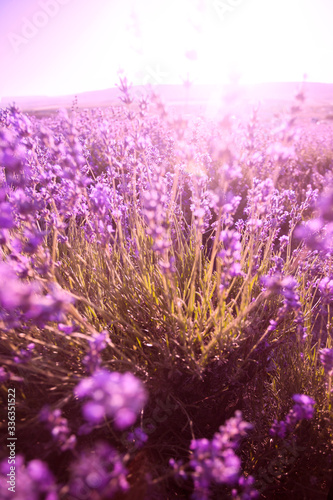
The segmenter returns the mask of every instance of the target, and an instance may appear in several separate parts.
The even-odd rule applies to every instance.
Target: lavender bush
[[[122,105],[116,108],[63,111],[43,119],[21,113],[15,106],[0,110],[0,377],[3,414],[0,477],[0,498],[59,499],[123,499],[326,498],[332,472],[330,452],[332,436],[332,303],[333,298],[332,243],[332,131],[329,126],[321,137],[298,127],[294,106],[279,128],[261,124],[256,109],[248,121],[213,122],[197,117],[178,118],[154,93],[135,99],[125,78],[119,87]],[[13,408],[7,398],[15,388],[15,452],[6,446]]]

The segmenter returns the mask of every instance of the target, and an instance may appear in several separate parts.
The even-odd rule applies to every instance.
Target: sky
[[[333,0],[93,0],[0,0],[0,97],[8,96],[63,95],[114,87],[121,76],[125,76],[135,85],[181,83],[188,79],[194,83],[227,83],[234,79],[242,83],[252,83],[290,81],[302,81],[306,73],[308,81],[333,83]]]

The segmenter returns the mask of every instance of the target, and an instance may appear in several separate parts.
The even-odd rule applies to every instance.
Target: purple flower
[[[22,455],[17,455],[15,459],[15,474],[13,484],[7,482],[10,478],[10,465],[6,458],[0,465],[0,498],[4,500],[11,500],[13,497],[16,500],[39,500],[43,497],[43,500],[58,500],[57,488],[55,484],[53,475],[43,461],[37,459],[31,461],[25,466]]]
[[[0,384],[2,384],[2,383],[7,381],[10,377],[10,376],[7,372],[3,367],[0,367]]]
[[[238,207],[241,200],[241,196],[234,196],[232,192],[224,192],[220,187],[217,190],[209,192],[210,200],[210,205],[218,215],[221,209],[222,222],[225,227],[229,227],[233,224],[234,218],[235,213]],[[241,231],[240,223],[237,220],[236,225],[237,230]]]
[[[31,320],[40,327],[43,327],[47,322],[54,321],[60,321],[64,319],[64,312],[67,305],[73,301],[71,297],[65,293],[61,293],[55,286],[48,295],[32,296],[31,297],[24,313],[24,320]]]
[[[278,142],[273,144],[267,148],[267,153],[272,157],[273,161],[279,163],[283,163],[290,159],[294,157],[295,153],[295,150],[293,145],[289,146],[286,146]]]
[[[0,306],[9,312],[11,312],[17,308],[24,307],[29,303],[29,299],[31,295],[37,289],[30,284],[21,282],[18,278],[9,264],[0,261]]]
[[[253,218],[255,214],[264,215],[268,213],[270,206],[271,201],[274,191],[274,185],[272,180],[269,178],[261,182],[258,178],[253,180],[254,187],[250,191],[248,197],[248,206],[246,210],[251,216]]]
[[[70,335],[75,330],[76,326],[75,324],[70,325],[62,324],[64,323],[59,323],[58,326],[59,331],[60,331],[66,334],[66,335]]]
[[[319,281],[318,286],[319,289],[322,295],[324,302],[326,303],[333,299],[333,280],[327,277],[325,277]]]
[[[325,373],[332,377],[333,373],[333,348],[329,349],[330,348],[324,348],[319,351],[320,353],[320,360],[324,367]]]
[[[169,460],[169,466],[172,467],[173,470],[176,478],[182,478],[186,480],[188,476],[184,470],[183,469],[183,461],[181,460],[176,461],[176,460],[172,458],[172,459]]]
[[[24,350],[24,348],[19,350],[18,356],[16,356],[13,358],[16,363],[23,363],[29,361],[32,357],[33,351],[35,347],[35,345],[34,343],[30,343]]]
[[[259,498],[259,492],[254,488],[255,480],[252,476],[241,476],[238,481],[238,485],[241,491],[241,496],[239,498],[242,500],[248,500],[255,499]],[[236,492],[235,488],[232,492],[233,498],[237,498],[237,490]]]
[[[26,239],[24,243],[23,251],[29,254],[33,254],[37,251],[38,246],[42,244],[44,236],[46,235],[46,232],[32,231],[25,229],[24,231],[24,235]]]
[[[284,297],[284,303],[285,309],[289,310],[296,309],[300,308],[300,304],[298,292],[297,294],[296,289],[298,285],[297,281],[291,276],[288,276],[283,279],[281,283],[282,287],[282,294]]]
[[[168,224],[166,218],[166,207],[167,197],[165,193],[165,189],[166,187],[162,179],[156,180],[153,186],[150,187],[150,190],[143,193],[143,213],[147,222],[147,232],[152,238],[154,243],[153,246],[153,250],[163,255],[170,246],[170,239],[168,233]]]
[[[7,173],[18,172],[22,169],[25,156],[25,151],[24,147],[17,142],[2,148],[0,151],[0,164],[6,169]]]
[[[284,235],[279,238],[280,246],[280,251],[282,252],[289,242],[289,237],[285,235]]]
[[[138,413],[142,410],[147,399],[147,394],[140,380],[132,374],[128,372],[123,374],[116,372],[110,372],[106,370],[99,370],[90,377],[82,380],[76,388],[75,393],[79,398],[87,397],[91,400],[85,404],[83,408],[83,413],[87,421],[94,424],[99,423],[106,417],[114,418],[115,426],[119,429],[125,429],[134,423],[137,417]]]
[[[223,450],[215,447],[213,443],[205,439],[192,441],[190,449],[194,452],[189,463],[194,470],[193,478],[195,492],[192,498],[195,499],[209,498],[209,487],[212,482],[221,483],[232,485],[236,483],[240,474],[241,462],[239,458],[231,448]]]
[[[324,225],[322,220],[320,218],[316,218],[302,223],[295,229],[294,235],[298,238],[304,240],[306,244],[310,249],[315,250],[324,251],[328,249],[331,243],[332,236],[331,238],[330,232],[325,239],[323,236],[323,229]]]
[[[332,248],[333,236],[333,211],[332,207],[333,191],[332,189],[326,194],[321,196],[317,202],[317,208],[319,211],[319,216],[306,222],[301,224],[295,231],[295,235],[299,238],[304,240],[309,248],[324,251]],[[313,196],[313,202],[317,196]]]
[[[295,413],[297,420],[306,419],[312,419],[314,414],[314,405],[317,403],[312,398],[306,395],[296,394],[293,397],[294,402],[296,403],[293,408],[293,410]]]
[[[254,427],[249,423],[243,420],[241,411],[237,410],[234,417],[231,418],[226,421],[225,425],[220,426],[219,433],[215,434],[214,438],[216,442],[218,441],[220,447],[230,447],[234,449],[238,447],[241,439],[246,436],[249,431]]]
[[[238,410],[234,417],[225,422],[225,426],[220,426],[219,431],[214,436],[212,440],[204,439],[192,440],[190,448],[193,452],[190,461],[190,466],[194,469],[193,476],[195,491],[191,498],[200,500],[209,498],[209,489],[212,482],[230,485],[235,485],[240,477],[241,469],[241,462],[239,458],[235,453],[234,449],[238,447],[240,441],[247,433],[247,431],[253,426],[242,420],[242,413]]]
[[[0,265],[0,314],[3,308],[2,316],[5,321],[17,323],[19,319],[26,321],[31,321],[32,323],[42,327],[46,323],[50,321],[62,321],[64,312],[68,304],[73,301],[69,295],[57,285],[51,285],[49,295],[42,295],[40,285],[36,282],[25,282],[19,279],[10,265],[3,262]]]
[[[299,300],[299,296],[296,290],[296,288],[298,285],[297,281],[291,276],[282,277],[280,273],[270,276],[269,275],[261,277],[261,281],[265,288],[275,293],[280,293],[284,298],[284,305],[280,312],[281,313],[286,311],[295,309],[299,309],[301,305]]]
[[[51,433],[53,438],[59,446],[62,451],[75,448],[76,443],[76,437],[74,434],[70,435],[70,430],[68,426],[68,422],[66,418],[63,418],[60,409],[51,410],[49,406],[45,406],[41,411],[39,415],[39,421],[44,422]]]
[[[111,498],[119,491],[126,491],[130,488],[126,478],[128,472],[123,463],[123,457],[106,443],[99,441],[93,449],[82,452],[79,459],[71,465],[71,476],[69,486],[70,495],[76,498]]]
[[[283,439],[291,432],[293,431],[296,425],[300,420],[305,419],[309,419],[313,418],[315,401],[310,397],[306,395],[296,394],[293,397],[295,404],[291,410],[289,411],[284,420],[280,421],[274,420],[274,423],[270,430],[270,436],[277,436]]]
[[[274,419],[274,422],[269,432],[271,436],[277,436],[281,439],[284,439],[286,436],[288,432],[288,427],[286,423],[287,422],[281,421],[279,422],[278,420]]]
[[[83,362],[89,373],[94,373],[101,365],[102,360],[100,355],[101,351],[105,349],[106,345],[106,339],[108,335],[108,331],[104,331],[97,335],[93,335],[91,339],[89,339],[89,350],[88,354],[84,357]]]
[[[223,246],[217,255],[221,259],[222,263],[221,284],[220,288],[222,289],[228,286],[229,281],[234,277],[243,275],[240,262],[241,260],[241,244],[240,240],[241,236],[237,231],[231,230],[223,230],[220,235],[220,241],[222,242]]]
[[[5,202],[0,204],[0,228],[3,229],[10,229],[14,227],[14,222],[13,211],[11,205]]]
[[[130,93],[131,86],[128,82],[126,77],[121,78],[120,76],[120,84],[118,84],[119,90],[121,91],[122,95],[120,96],[120,100],[125,104],[129,105],[133,102],[133,98]]]
[[[332,189],[326,194],[321,196],[318,201],[317,204],[317,208],[319,209],[321,218],[326,222],[333,222],[333,191]]]
[[[131,449],[133,452],[133,449],[138,449],[142,447],[144,443],[148,440],[148,435],[139,427],[138,427],[128,434],[127,439],[131,444]]]

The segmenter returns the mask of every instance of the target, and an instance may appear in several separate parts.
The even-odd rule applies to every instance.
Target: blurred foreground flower
[[[22,455],[17,455],[15,459],[15,469],[14,476],[8,458],[1,462],[0,467],[0,498],[3,500],[11,500],[15,497],[15,500],[58,500],[57,490],[54,482],[54,478],[47,465],[42,461],[37,459],[25,464]]]
[[[143,207],[144,205],[143,213],[147,222],[147,232],[152,238],[154,243],[153,246],[153,250],[163,255],[170,246],[171,245],[168,233],[168,224],[166,218],[166,213],[165,206],[167,201],[167,197],[165,193],[165,183],[160,179],[158,180],[155,180],[154,186],[150,186],[150,189],[143,193]]]
[[[223,244],[223,248],[219,251],[218,256],[222,262],[222,266],[221,281],[220,290],[221,290],[227,287],[231,279],[237,276],[241,276],[243,275],[240,262],[241,258],[241,241],[240,243],[241,235],[237,231],[231,230],[223,230],[220,235],[220,240]]]
[[[325,251],[332,250],[333,240],[333,190],[331,189],[325,194],[321,195],[317,201],[316,206],[319,213],[318,217],[311,219],[308,221],[304,222],[295,229],[295,236],[300,239],[303,239],[308,247],[314,250]]]
[[[269,275],[261,277],[261,283],[263,284],[264,288],[269,290],[273,293],[281,294],[284,298],[284,302],[282,307],[280,308],[279,313],[281,315],[287,311],[294,310],[298,310],[301,306],[297,290],[298,284],[297,280],[292,276],[287,276],[283,277],[279,272],[275,275]]]
[[[92,374],[100,367],[102,361],[100,353],[104,350],[107,344],[106,340],[108,333],[107,331],[103,331],[99,334],[94,334],[89,341],[89,349],[88,354],[84,357],[83,362],[88,372]]]
[[[83,407],[83,413],[87,421],[93,424],[101,422],[105,417],[114,418],[116,427],[122,430],[134,424],[138,414],[143,408],[147,399],[147,394],[141,381],[132,374],[128,372],[123,374],[116,372],[112,373],[103,369],[96,372],[90,377],[82,380],[76,388],[74,393],[80,398],[87,397],[91,399]]]
[[[127,470],[123,463],[122,456],[107,444],[103,442],[98,442],[94,449],[83,452],[78,460],[71,465],[71,477],[69,485],[69,490],[72,498],[89,499],[89,498],[100,499],[112,498],[117,491],[126,491],[130,488],[126,478]]]
[[[47,405],[41,411],[39,415],[39,421],[44,422],[51,433],[53,438],[59,446],[62,451],[75,448],[76,442],[76,437],[74,434],[70,435],[70,430],[68,426],[68,422],[66,418],[62,417],[62,413],[60,409],[51,410]]]
[[[67,304],[74,302],[72,298],[56,284],[52,284],[47,295],[42,294],[41,286],[37,281],[26,282],[18,278],[12,267],[4,262],[0,262],[0,319],[10,326],[13,326],[21,321],[30,321],[37,326],[42,327],[48,322],[53,321],[62,321]]]
[[[319,350],[320,354],[320,358],[321,362],[323,365],[325,373],[332,377],[333,373],[333,349],[326,348]]]

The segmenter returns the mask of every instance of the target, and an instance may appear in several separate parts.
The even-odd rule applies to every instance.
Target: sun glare
[[[237,75],[242,83],[257,83],[271,81],[301,81],[305,72],[311,81],[333,82],[333,70],[327,62],[331,58],[332,41],[330,22],[333,12],[333,3],[328,0],[321,0],[315,4],[309,0],[270,2],[262,0],[209,0],[152,2],[148,0],[122,2],[101,0],[93,4],[87,0],[23,0],[1,7],[0,26],[0,58],[5,69],[0,84],[0,95],[57,95],[113,87],[118,80],[120,70],[127,75],[133,84],[179,84],[188,78],[195,83],[227,83],[232,75]]]

